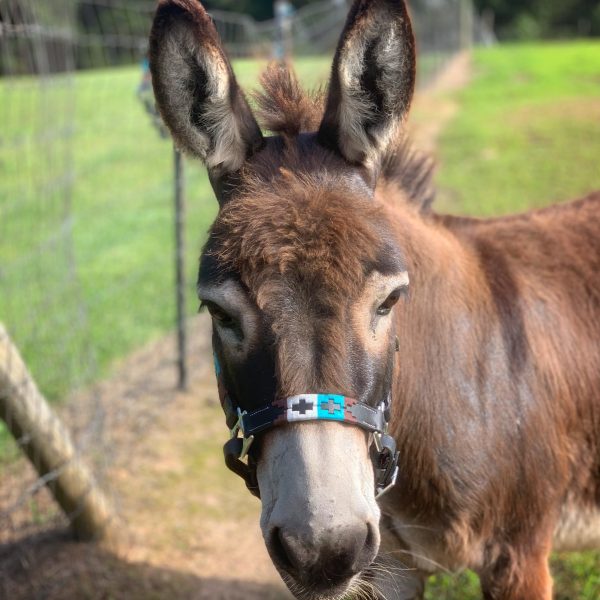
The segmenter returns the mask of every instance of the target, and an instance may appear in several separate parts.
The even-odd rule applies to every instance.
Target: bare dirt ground
[[[0,536],[0,599],[132,599],[156,599],[271,600],[291,598],[273,567],[264,547],[258,524],[260,503],[246,491],[243,482],[224,467],[220,450],[228,435],[218,400],[212,367],[208,318],[204,314],[190,322],[191,352],[191,380],[187,393],[175,391],[175,344],[172,335],[148,346],[123,362],[108,381],[73,398],[64,416],[76,432],[85,429],[79,417],[100,404],[102,408],[103,431],[107,432],[101,451],[90,441],[86,457],[94,464],[104,464],[102,484],[110,490],[119,518],[120,543],[114,546],[72,542],[60,516],[33,523],[29,504],[14,513],[13,535]],[[419,147],[432,151],[443,128],[457,108],[449,93],[466,83],[470,72],[468,55],[461,55],[427,91],[418,94],[413,113],[413,134]],[[8,492],[11,478],[33,477],[27,462],[19,461],[3,474],[4,489],[0,493],[0,511],[18,500]],[[36,509],[44,514],[56,513],[50,494],[43,490],[36,495]]]

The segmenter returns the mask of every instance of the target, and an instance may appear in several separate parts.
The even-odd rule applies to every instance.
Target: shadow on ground
[[[65,530],[56,530],[47,533],[31,536],[16,543],[0,546],[0,598],[8,600],[42,599],[47,600],[83,600],[110,599],[147,600],[171,598],[226,600],[245,600],[250,599],[278,600],[285,598],[280,587],[267,584],[259,584],[232,578],[201,577],[187,572],[158,567],[145,563],[129,562],[97,544],[73,542]]]

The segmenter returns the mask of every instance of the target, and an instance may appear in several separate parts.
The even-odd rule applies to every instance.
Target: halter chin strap
[[[221,403],[225,413],[231,439],[224,446],[225,465],[244,479],[250,492],[260,498],[260,493],[256,475],[256,465],[249,451],[257,435],[270,429],[290,423],[296,423],[312,421],[335,421],[357,426],[373,434],[373,447],[371,452],[375,473],[376,498],[380,497],[396,484],[399,457],[395,441],[388,433],[391,400],[389,396],[375,408],[361,401],[337,394],[302,394],[276,400],[253,411],[243,411],[233,403],[223,384],[219,363],[215,356],[215,366]]]

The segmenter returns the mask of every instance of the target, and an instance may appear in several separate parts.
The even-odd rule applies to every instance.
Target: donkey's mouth
[[[282,577],[287,586],[294,596],[300,600],[338,600],[349,597],[360,590],[364,584],[358,575],[353,576],[343,582],[336,582],[328,581],[325,575],[317,580],[311,582],[301,583],[285,572],[279,571]]]

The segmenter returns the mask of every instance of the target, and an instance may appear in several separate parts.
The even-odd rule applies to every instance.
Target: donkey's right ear
[[[150,38],[150,66],[155,96],[159,110],[177,145],[183,150],[204,161],[213,180],[238,170],[252,153],[263,145],[263,135],[235,78],[231,65],[224,52],[212,20],[198,0],[160,0],[154,20]]]

